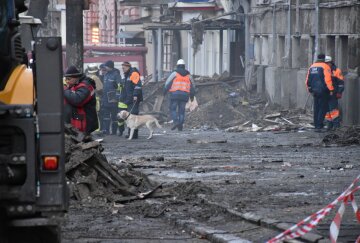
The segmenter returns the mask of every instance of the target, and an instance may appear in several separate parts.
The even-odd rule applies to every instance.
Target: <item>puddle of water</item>
[[[164,176],[174,178],[182,179],[197,178],[202,177],[221,176],[232,176],[239,175],[242,173],[236,172],[222,172],[214,171],[203,173],[190,172],[182,171],[177,172],[175,171],[168,171],[164,172],[164,171],[161,173],[156,173],[160,176]]]
[[[294,192],[292,193],[277,193],[273,195],[276,196],[283,197],[290,196],[309,196],[316,195],[316,193],[312,193],[300,192]]]

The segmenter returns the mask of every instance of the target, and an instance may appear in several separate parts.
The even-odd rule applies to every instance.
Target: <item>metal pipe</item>
[[[158,34],[157,42],[158,46],[157,51],[157,62],[158,76],[158,80],[161,81],[162,77],[162,63],[163,65],[162,59],[163,61],[162,54],[162,29],[160,28],[159,27],[157,35]]]
[[[288,20],[287,41],[287,52],[286,56],[287,58],[286,62],[289,68],[292,64],[291,63],[292,60],[291,55],[291,0],[288,0]]]
[[[115,41],[114,39],[115,42],[114,43],[118,44],[119,42],[117,35],[118,33],[118,10],[117,1],[115,0],[114,3],[114,25],[115,33],[114,37]]]
[[[272,54],[270,63],[276,66],[276,60],[273,59],[275,59],[276,49],[276,1],[273,6],[273,10],[272,23],[272,35],[273,39],[272,44]]]
[[[296,31],[295,29],[296,35],[300,35],[300,16],[299,1],[301,0],[296,0]]]
[[[220,41],[219,57],[220,61],[219,59],[219,74],[221,75],[223,71],[223,30],[220,30],[220,39],[219,43]]]
[[[83,71],[83,55],[84,51],[83,36],[83,4],[84,4],[82,0],[66,0],[66,62],[67,66],[74,65],[82,71]]]
[[[153,47],[152,64],[152,80],[156,82],[158,81],[157,76],[157,57],[156,59],[157,47],[156,32],[154,29],[152,32],[152,43]]]
[[[227,48],[228,46],[227,50],[228,48],[227,64],[227,70],[229,73],[230,74],[231,69],[230,71],[231,64],[230,66],[231,60],[231,49],[230,51],[231,45],[231,29],[229,29],[231,28],[227,29]]]
[[[319,50],[319,18],[319,1],[317,0],[315,0],[315,32],[315,50],[313,60],[314,63],[316,61]]]

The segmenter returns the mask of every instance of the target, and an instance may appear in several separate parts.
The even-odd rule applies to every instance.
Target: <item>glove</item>
[[[336,98],[338,99],[342,98],[342,94],[340,93],[336,93]]]

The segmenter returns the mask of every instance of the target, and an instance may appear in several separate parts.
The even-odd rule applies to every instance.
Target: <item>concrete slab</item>
[[[265,90],[265,67],[263,66],[258,66],[257,71],[257,93],[259,94],[263,94]]]
[[[295,69],[287,69],[281,68],[277,71],[279,71],[279,76],[281,84],[281,105],[285,108],[294,108],[296,107],[296,103],[297,77],[297,70]]]
[[[360,100],[360,77],[353,73],[348,73],[345,77],[345,90],[343,96],[343,97],[340,101],[340,105],[342,114],[343,122],[344,125],[352,125],[359,124],[360,120],[360,108],[358,104],[359,104]]]
[[[304,70],[299,70],[297,73],[296,86],[297,84],[296,93],[296,108],[310,108],[312,103],[312,98],[311,94],[309,97],[309,94],[305,86],[305,82],[307,73],[307,70],[303,69]]]
[[[265,92],[266,94],[269,98],[272,103],[276,104],[280,104],[281,102],[281,83],[279,78],[278,77],[279,73],[278,72],[278,68],[274,67],[269,67],[265,69]]]

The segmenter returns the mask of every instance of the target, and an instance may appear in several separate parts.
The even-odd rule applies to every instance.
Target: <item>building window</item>
[[[99,26],[98,24],[94,24],[93,26],[92,24],[91,31],[91,43],[96,44],[100,43],[99,42]]]

